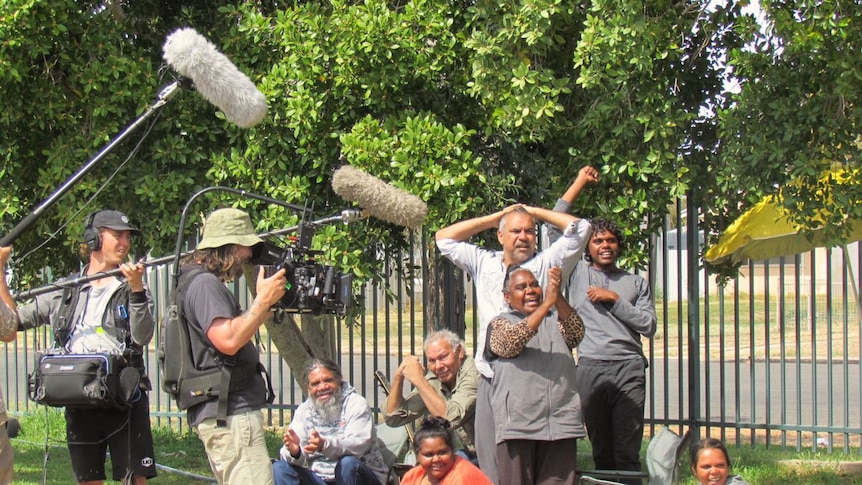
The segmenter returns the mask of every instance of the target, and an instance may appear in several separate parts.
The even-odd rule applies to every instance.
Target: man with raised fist
[[[587,333],[578,347],[578,373],[577,386],[596,468],[641,471],[640,452],[643,437],[647,362],[640,337],[652,338],[656,331],[656,316],[649,284],[642,276],[630,273],[616,266],[624,247],[623,232],[617,224],[603,217],[591,220],[592,230],[584,260],[579,261],[568,282],[568,300],[582,318]],[[598,172],[590,167],[584,167],[570,187],[557,202],[555,210],[567,213],[583,186],[598,181]],[[641,480],[631,480],[626,483],[639,484]],[[551,239],[560,235],[550,232]]]

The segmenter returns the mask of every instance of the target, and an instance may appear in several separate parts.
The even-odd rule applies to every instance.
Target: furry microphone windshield
[[[196,89],[200,92],[202,96],[224,112],[226,119],[243,128],[248,128],[262,121],[267,111],[267,102],[265,96],[256,87],[249,78],[240,71],[227,57],[220,53],[212,43],[191,28],[182,28],[169,35],[163,47],[163,57],[177,73],[192,80]]]
[[[427,213],[427,205],[420,198],[401,189],[395,187],[359,169],[349,166],[342,166],[333,172],[332,181],[332,187],[336,194],[349,201],[356,202],[366,214],[394,224],[414,229],[421,226]]]

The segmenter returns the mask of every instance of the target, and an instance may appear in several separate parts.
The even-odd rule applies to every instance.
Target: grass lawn
[[[827,454],[823,453],[784,451],[759,445],[747,446],[729,448],[733,462],[733,470],[753,485],[803,484],[834,485],[862,484],[862,471],[846,471],[841,463],[856,461],[862,462],[862,455],[855,453],[848,455],[839,453]],[[34,413],[20,416],[22,432],[12,441],[15,452],[15,483],[29,485],[43,484],[55,485],[72,483],[71,468],[65,444],[65,426],[62,412],[55,409],[41,409]],[[153,429],[157,463],[178,470],[196,475],[211,476],[202,444],[192,432],[179,433],[170,428],[160,427]],[[159,476],[152,482],[166,484],[206,484],[187,475],[159,469]],[[583,470],[592,468],[589,442],[585,441],[578,444],[578,467]],[[695,485],[685,456],[681,465],[681,484]],[[280,445],[280,433],[274,429],[268,436],[268,445],[274,457]]]

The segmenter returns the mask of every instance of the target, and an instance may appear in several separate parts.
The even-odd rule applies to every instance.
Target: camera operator
[[[131,400],[129,409],[100,409],[84,407],[66,407],[65,412],[68,445],[75,479],[80,484],[104,484],[106,451],[110,449],[114,479],[129,484],[142,484],[156,475],[147,391],[151,386],[144,372],[142,350],[152,338],[155,326],[152,311],[152,300],[143,282],[144,266],[140,263],[124,262],[130,250],[132,235],[139,232],[124,213],[103,209],[87,216],[84,229],[84,243],[81,248],[82,255],[87,255],[90,261],[81,272],[82,277],[119,269],[124,277],[107,277],[90,281],[73,289],[48,293],[17,309],[6,285],[0,285],[0,298],[16,309],[20,330],[51,324],[55,338],[55,348],[60,353],[83,354],[121,354],[133,356],[128,366],[138,369],[140,380],[135,376],[134,389],[130,389]]]
[[[188,408],[188,419],[204,445],[211,468],[219,484],[240,484],[273,485],[272,468],[264,437],[264,418],[261,409],[272,401],[271,385],[260,361],[259,352],[252,340],[259,328],[272,314],[270,309],[285,293],[286,280],[284,268],[266,279],[263,268],[259,269],[256,285],[256,297],[247,310],[243,313],[237,300],[224,284],[242,275],[244,266],[253,256],[253,247],[263,242],[256,234],[249,215],[239,209],[227,208],[213,211],[204,222],[203,236],[195,251],[183,259],[180,279],[189,278],[182,302],[184,316],[191,330],[189,334],[197,370],[217,367],[229,374],[230,384],[225,398],[223,386],[218,395]]]

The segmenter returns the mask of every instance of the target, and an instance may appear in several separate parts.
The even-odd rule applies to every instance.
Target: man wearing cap
[[[104,210],[89,214],[86,219],[81,254],[90,260],[79,276],[89,276],[119,269],[123,277],[104,277],[64,290],[37,296],[33,302],[17,307],[6,285],[0,285],[0,299],[16,312],[19,328],[24,330],[51,324],[55,340],[51,353],[92,354],[123,354],[128,366],[138,370],[128,389],[120,389],[128,393],[129,401],[123,409],[65,408],[67,439],[75,481],[84,484],[102,484],[106,478],[105,471],[106,450],[110,450],[113,479],[127,483],[143,484],[156,475],[149,411],[148,391],[151,387],[144,368],[143,349],[151,340],[155,326],[152,311],[152,299],[143,282],[144,266],[139,262],[127,262],[133,233],[139,232],[126,215],[118,211]]]
[[[264,437],[264,418],[261,409],[271,402],[271,387],[260,360],[259,352],[252,340],[261,325],[272,316],[270,307],[280,300],[285,292],[286,280],[284,268],[266,279],[262,267],[257,275],[255,299],[244,313],[236,298],[223,283],[243,275],[243,266],[251,259],[254,246],[263,242],[257,235],[249,215],[239,209],[227,208],[214,211],[205,220],[202,239],[195,250],[182,261],[180,283],[185,289],[182,300],[183,314],[190,328],[189,335],[197,369],[204,370],[217,367],[229,373],[230,387],[225,401],[223,393],[188,409],[188,418],[204,445],[211,468],[219,484],[240,485],[244,484],[273,485],[272,468]]]

